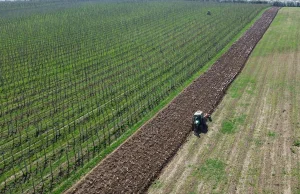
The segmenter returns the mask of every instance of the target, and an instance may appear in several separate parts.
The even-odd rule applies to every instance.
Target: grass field
[[[96,164],[104,154],[112,151],[111,145],[130,130],[138,123],[145,120],[146,115],[156,109],[158,105],[198,72],[204,65],[221,51],[266,5],[236,4],[218,4],[194,2],[89,2],[74,3],[46,1],[48,2],[27,2],[13,3],[1,2],[0,11],[0,31],[1,35],[0,50],[0,168],[0,192],[7,193],[50,192],[72,175],[83,175],[82,169],[89,164]],[[208,9],[213,14],[207,15]]]
[[[273,193],[300,193],[300,105],[300,22],[300,13],[299,8],[282,8],[268,30],[251,55],[244,69],[231,86],[222,102],[213,115],[213,123],[209,124],[209,130],[207,134],[201,134],[200,139],[191,135],[178,153],[150,188],[148,193]]]

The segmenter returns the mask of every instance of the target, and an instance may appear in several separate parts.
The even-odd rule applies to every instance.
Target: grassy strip
[[[130,129],[125,132],[119,139],[114,142],[97,157],[93,159],[79,170],[58,186],[57,189],[52,192],[54,194],[62,193],[69,188],[75,183],[80,180],[83,176],[92,170],[99,162],[123,143],[132,135],[143,125],[149,120],[153,117],[163,108],[173,100],[177,96],[197,78],[211,67],[224,53],[228,51],[232,44],[242,36],[261,16],[268,8],[262,10],[259,14],[234,37],[232,41],[227,44],[218,54],[205,65],[189,79],[186,81],[177,89],[170,93],[169,97],[164,100],[155,108],[150,112],[142,119]]]

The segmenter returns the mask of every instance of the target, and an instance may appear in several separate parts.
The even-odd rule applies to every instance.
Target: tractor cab
[[[198,126],[198,125],[202,124],[203,119],[204,115],[204,113],[203,112],[199,110],[200,111],[195,112],[193,118],[193,124]]]

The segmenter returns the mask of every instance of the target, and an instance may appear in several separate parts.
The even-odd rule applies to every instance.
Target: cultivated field
[[[233,83],[222,102],[213,115],[213,123],[209,127],[207,134],[201,134],[200,140],[191,134],[188,140],[148,191],[150,193],[285,193],[300,194],[300,67],[300,8],[282,8],[279,12],[274,21],[251,55],[244,69],[239,76]]]
[[[235,42],[227,52],[213,64],[213,66],[198,78],[181,93],[169,104],[153,118],[143,126],[130,139],[120,146],[117,150],[107,157],[85,177],[77,184],[70,189],[67,193],[134,193],[141,193],[145,191],[151,183],[159,174],[161,170],[177,152],[179,148],[184,142],[191,131],[191,119],[194,112],[198,109],[211,113],[222,99],[227,88],[244,66],[250,53],[266,31],[276,15],[279,8],[274,7],[267,10],[243,36],[239,40]]]
[[[263,9],[266,5],[236,4],[217,4],[193,2],[126,2],[104,3],[106,2],[71,3],[47,2],[0,3],[0,53],[0,193],[30,193],[59,192],[70,185],[58,186],[70,177],[75,179],[97,163],[105,153],[110,152],[112,143],[131,129],[136,124],[193,75],[214,56]],[[212,15],[206,15],[209,9]]]

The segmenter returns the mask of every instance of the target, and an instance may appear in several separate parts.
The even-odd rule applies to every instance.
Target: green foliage
[[[276,133],[272,131],[269,131],[268,134],[269,137],[274,137],[272,138],[276,137]]]
[[[293,146],[300,147],[300,140],[298,139],[296,139],[295,141],[294,139]]]
[[[299,30],[299,23],[294,21],[300,21],[300,16],[298,13],[300,8],[283,8],[279,11],[280,13],[275,18],[271,26],[264,35],[269,38],[264,38],[260,41],[260,45],[264,45],[262,50],[259,45],[259,47],[253,51],[252,56],[264,56],[273,55],[277,53],[282,53],[297,52],[299,45],[295,39],[298,35]],[[293,13],[294,19],[289,19],[288,15]],[[284,23],[286,27],[282,27]],[[269,41],[274,40],[276,41]]]

